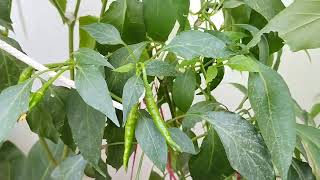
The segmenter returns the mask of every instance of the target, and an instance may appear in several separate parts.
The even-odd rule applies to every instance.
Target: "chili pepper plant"
[[[69,57],[63,61],[44,65],[49,69],[43,70],[26,64],[6,50],[0,49],[0,179],[49,180],[79,180],[86,176],[96,179],[112,179],[115,170],[122,173],[125,178],[140,179],[142,166],[147,160],[153,163],[149,179],[171,179],[218,180],[231,179],[266,180],[280,179],[297,180],[320,179],[320,131],[314,119],[320,111],[319,103],[310,111],[302,109],[292,97],[285,81],[277,71],[283,60],[282,50],[286,44],[293,51],[320,48],[320,39],[317,35],[320,29],[320,0],[297,0],[286,7],[280,0],[199,0],[200,8],[196,11],[190,11],[190,0],[117,0],[110,2],[102,0],[100,15],[79,16],[82,0],[76,0],[70,17],[66,11],[69,0],[49,0],[69,32]],[[233,99],[240,105],[233,109],[218,101],[213,92],[220,84],[229,69],[241,72],[246,75],[248,83],[232,82],[230,88],[237,88],[243,95],[243,99]],[[27,155],[6,139],[15,124],[27,121],[31,131],[40,137]],[[18,43],[7,35],[14,32],[10,16],[12,0],[0,0],[0,40],[23,52]],[[56,86],[55,82],[68,73],[76,86]],[[212,19],[218,15],[224,20],[221,25]],[[32,88],[35,81],[41,82],[40,88]],[[75,38],[79,38],[79,44],[75,44]],[[51,71],[51,77],[43,76]]]

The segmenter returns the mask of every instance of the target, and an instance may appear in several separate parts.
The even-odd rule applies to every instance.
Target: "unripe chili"
[[[18,84],[25,82],[26,80],[30,78],[33,72],[33,68],[32,67],[28,67],[24,69],[21,73],[19,77]]]
[[[168,144],[174,149],[181,152],[181,148],[180,147],[172,138],[168,129],[167,128],[165,123],[163,119],[160,114],[159,110],[153,97],[153,94],[150,86],[147,79],[147,76],[145,67],[143,63],[141,63],[142,72],[143,76],[144,85],[145,89],[145,99],[147,108],[154,122],[158,129],[165,138]]]
[[[123,163],[125,170],[127,170],[128,162],[130,156],[130,152],[132,147],[132,143],[134,138],[136,123],[137,123],[138,115],[139,104],[137,102],[131,109],[127,117],[127,120],[125,126],[124,146]]]

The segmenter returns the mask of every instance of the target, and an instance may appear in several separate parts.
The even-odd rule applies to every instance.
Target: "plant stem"
[[[183,118],[189,115],[190,114],[185,114],[183,115],[177,116],[173,118],[166,121],[167,124],[170,124],[174,122],[179,119]]]
[[[142,152],[139,163],[137,172],[136,177],[135,179],[138,180],[140,179],[140,173],[142,168],[142,164],[144,156],[144,152]]]
[[[122,98],[121,98],[115,94],[111,92],[110,93],[111,97],[121,103],[122,103]]]
[[[53,5],[56,7],[59,13],[59,14],[63,21],[63,23],[65,23],[69,20],[68,19],[65,15],[62,9],[57,1],[58,0],[52,0]]]
[[[102,7],[100,13],[100,19],[101,19],[106,9],[107,4],[108,0],[102,0]]]
[[[55,168],[58,164],[58,163],[55,159],[47,143],[44,138],[39,136],[39,141],[42,146],[44,149],[46,153],[49,160],[53,165]]]

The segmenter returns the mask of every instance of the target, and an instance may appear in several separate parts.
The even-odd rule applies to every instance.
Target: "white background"
[[[49,0],[20,0],[21,8],[20,14],[17,5],[17,0],[13,0],[12,21],[13,19],[15,33],[11,35],[19,42],[23,49],[29,56],[42,63],[48,63],[60,61],[67,59],[68,55],[68,37],[67,27],[62,24],[57,12],[49,2]],[[307,56],[303,51],[294,53],[290,51],[286,46],[279,71],[287,83],[293,96],[301,106],[309,111],[311,107],[318,100],[317,96],[320,92],[320,84],[319,80],[320,74],[320,50],[309,50],[313,62],[309,62]],[[229,107],[231,111],[236,107],[242,98],[242,94],[227,83],[232,82],[239,82],[246,85],[246,75],[228,70],[222,84],[213,93],[218,100]],[[10,140],[17,144],[26,154],[34,143],[37,139],[37,136],[31,132],[25,123],[18,123],[10,136]],[[83,0],[80,9],[80,15],[97,15],[100,11],[100,4],[101,0]],[[148,162],[143,165],[142,179],[148,179],[148,173],[152,165]],[[194,13],[199,7],[199,0],[191,0],[191,8]],[[129,176],[124,174],[122,170],[115,175],[115,179],[129,179]],[[221,15],[214,18],[218,25],[222,23]],[[69,0],[68,9],[73,9],[74,4],[74,0]],[[315,35],[315,38],[319,38],[319,35]],[[285,2],[287,4],[291,1],[289,0]],[[199,102],[199,99],[194,100]],[[75,43],[77,44],[77,38]]]

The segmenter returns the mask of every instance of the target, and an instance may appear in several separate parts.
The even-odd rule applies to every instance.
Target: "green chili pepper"
[[[123,157],[123,165],[125,169],[126,171],[127,169],[130,153],[132,147],[132,143],[134,138],[136,123],[138,118],[138,113],[139,105],[138,103],[133,106],[128,115],[127,120],[125,126],[124,146],[125,147]]]
[[[34,93],[32,94],[29,104],[29,110],[30,110],[34,107],[39,104],[43,97],[44,97],[45,93],[49,87],[61,74],[67,70],[68,69],[63,69],[58,73],[54,76],[54,77],[50,79],[44,84],[43,84],[41,88]]]
[[[172,138],[168,129],[167,128],[165,123],[163,119],[160,114],[159,110],[153,97],[153,94],[150,86],[147,80],[147,77],[146,70],[143,63],[141,63],[142,72],[143,74],[143,78],[145,89],[145,99],[147,107],[148,110],[155,124],[161,133],[165,138],[167,142],[170,146],[176,150],[181,152],[181,148],[180,147]]]
[[[25,82],[26,80],[30,78],[33,72],[33,68],[32,67],[28,67],[24,69],[21,73],[19,77],[18,84]]]

